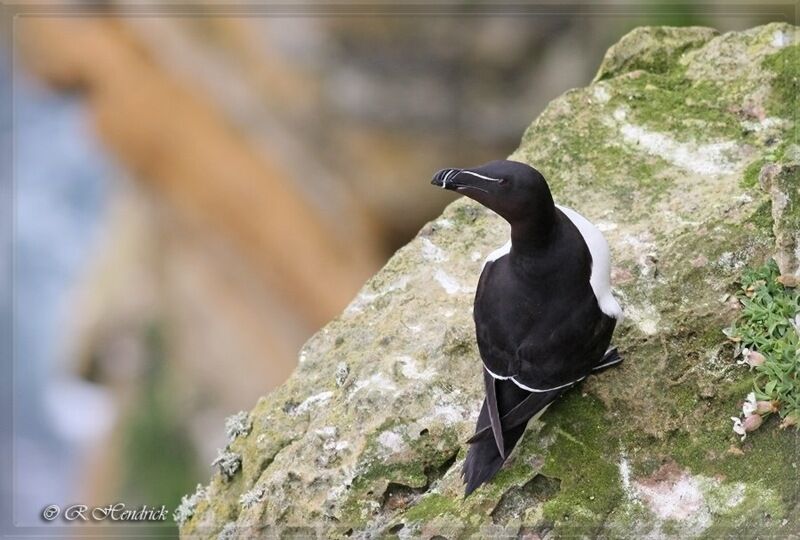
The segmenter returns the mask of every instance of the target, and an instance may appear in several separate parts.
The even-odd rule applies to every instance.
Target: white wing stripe
[[[618,358],[618,359],[599,365],[592,368],[593,370],[597,370],[602,368],[605,367],[617,364],[621,362],[622,362],[622,358]]]
[[[506,377],[498,375],[494,373],[490,370],[484,365],[484,369],[495,379],[503,380],[507,380],[511,377]]]
[[[519,387],[525,390],[536,393],[544,393],[568,387],[573,385],[581,381],[587,377],[584,376],[571,382],[566,383],[555,387],[544,389],[540,389],[532,388],[522,384],[512,377],[511,380]]]
[[[575,384],[586,378],[586,376],[581,377],[573,381],[554,387],[543,389],[532,388],[517,381],[514,377],[502,376],[495,374],[484,365],[483,366],[487,373],[495,379],[502,380],[511,380],[515,385],[527,391],[537,393],[543,393],[564,388]]]

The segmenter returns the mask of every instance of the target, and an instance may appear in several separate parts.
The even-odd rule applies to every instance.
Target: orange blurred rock
[[[287,171],[262,148],[257,153],[232,127],[212,103],[152,63],[149,54],[117,20],[101,18],[40,18],[20,20],[16,31],[30,66],[56,85],[83,88],[96,119],[101,137],[130,169],[136,172],[136,177],[158,191],[171,210],[187,217],[190,221],[214,231],[257,267],[264,278],[316,327],[338,313],[378,264],[377,249],[367,233],[355,231],[359,241],[336,235],[337,226],[326,221],[293,187]],[[353,218],[353,228],[364,226]],[[350,219],[337,215],[333,219]]]

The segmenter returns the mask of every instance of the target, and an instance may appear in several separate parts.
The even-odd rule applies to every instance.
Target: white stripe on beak
[[[493,182],[500,182],[503,180],[501,179],[500,179],[489,177],[470,171],[466,170],[463,170],[459,172],[461,172],[467,174],[469,174],[482,179]]]

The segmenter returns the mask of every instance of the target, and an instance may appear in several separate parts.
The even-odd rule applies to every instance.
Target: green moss
[[[499,504],[504,495],[517,489],[521,489],[537,476],[538,469],[522,456],[539,455],[545,452],[539,443],[539,434],[534,430],[528,430],[509,461],[490,483],[486,484],[468,498],[463,498],[460,488],[456,493],[426,493],[405,512],[403,520],[407,522],[415,522],[429,523],[436,517],[447,516],[451,523],[458,523],[468,531],[486,524],[489,512]],[[466,536],[468,532],[463,532],[458,536]]]
[[[722,478],[727,482],[743,482],[763,492],[772,491],[783,504],[776,507],[775,512],[785,513],[787,508],[800,494],[796,479],[796,470],[793,465],[795,458],[794,454],[800,439],[796,433],[773,430],[748,438],[743,446],[744,456],[729,452],[731,445],[736,444],[736,439],[730,430],[730,422],[723,411],[717,410],[717,424],[706,426],[704,430],[691,433],[684,431],[676,433],[661,446],[660,453],[665,458],[670,457],[694,474]],[[652,449],[658,451],[658,445]]]
[[[456,516],[460,513],[459,503],[453,499],[437,493],[430,493],[425,496],[405,513],[405,519],[411,522],[416,521],[426,522],[437,516],[448,514]]]
[[[696,410],[701,399],[696,386],[689,381],[687,384],[677,385],[672,388],[672,398],[676,406],[673,414],[686,417],[690,417],[692,412]]]
[[[741,138],[743,134],[739,120],[730,107],[734,102],[728,89],[710,80],[694,81],[685,76],[685,68],[677,67],[672,71],[660,73],[642,73],[637,77],[620,78],[617,82],[617,93],[614,103],[628,108],[632,123],[645,126],[659,132],[667,132],[678,141],[719,140]]]
[[[547,179],[554,193],[568,193],[580,189],[591,191],[604,191],[612,195],[611,200],[618,210],[624,210],[630,219],[636,219],[645,209],[663,198],[673,184],[671,177],[660,174],[669,166],[664,160],[656,156],[644,154],[620,142],[618,133],[596,116],[570,120],[573,124],[572,130],[562,132],[554,143],[556,150],[545,154],[532,154],[538,147],[537,141],[548,136],[549,131],[558,129],[558,125],[565,120],[559,115],[545,115],[525,133],[521,147],[512,158],[534,163]],[[570,100],[572,107],[584,107],[588,93],[575,91]],[[571,204],[570,200],[561,200],[566,204]],[[574,174],[577,169],[580,173]]]
[[[415,440],[404,440],[409,449],[401,460],[396,461],[382,457],[383,453],[378,438],[384,431],[398,428],[403,423],[398,420],[391,420],[384,423],[370,434],[361,457],[363,472],[355,477],[347,500],[343,506],[343,513],[346,521],[355,523],[363,521],[362,512],[365,501],[381,501],[390,482],[414,490],[423,491],[434,481],[440,477],[453,462],[460,447],[456,434],[451,431],[442,431],[419,437]]]
[[[601,402],[595,398],[582,396],[577,392],[572,392],[550,409],[544,433],[556,439],[549,448],[541,474],[561,480],[561,488],[557,495],[543,504],[544,518],[554,523],[556,535],[585,534],[599,527],[623,496],[616,460],[619,446],[619,439],[612,429]]]
[[[800,442],[798,435],[774,430],[765,439],[758,439],[765,427],[747,439],[743,447],[745,457],[728,451],[738,440],[731,430],[730,404],[738,401],[753,385],[744,372],[734,372],[714,383],[715,392],[712,398],[702,398],[697,387],[709,376],[694,371],[705,357],[686,357],[685,351],[703,351],[719,345],[724,338],[719,331],[719,319],[713,316],[705,322],[695,321],[665,337],[666,350],[628,345],[628,354],[636,359],[638,372],[649,365],[658,370],[657,358],[663,355],[670,360],[664,368],[667,381],[688,373],[681,384],[653,388],[653,395],[663,395],[668,402],[658,407],[666,415],[662,418],[652,417],[651,422],[671,423],[676,427],[665,432],[663,437],[654,437],[636,429],[636,422],[617,421],[610,425],[619,430],[616,436],[592,428],[608,424],[601,411],[589,405],[580,405],[581,398],[571,394],[566,403],[572,402],[578,409],[566,408],[564,418],[553,418],[563,412],[555,408],[546,420],[557,438],[542,473],[562,478],[561,492],[545,505],[545,517],[555,522],[557,534],[587,534],[604,522],[608,510],[616,512],[614,520],[624,520],[626,504],[620,491],[616,457],[621,447],[629,450],[634,477],[652,474],[667,460],[674,460],[693,474],[722,481],[708,496],[722,496],[737,482],[746,483],[749,491],[744,506],[716,511],[709,538],[729,533],[744,525],[750,530],[776,531],[790,506],[800,493],[794,475],[786,472],[796,470],[794,449]],[[624,392],[624,378],[617,376],[619,391]],[[592,478],[584,478],[580,470],[592,470]],[[645,378],[637,376],[636,384],[648,384]],[[621,414],[641,414],[641,411],[620,411]],[[595,494],[595,500],[586,500],[588,492]],[[669,534],[670,525],[668,521],[662,531]],[[571,429],[568,422],[577,422]]]
[[[800,43],[784,48],[779,52],[765,58],[762,65],[774,74],[772,85],[773,92],[767,104],[769,113],[780,118],[797,119],[798,107],[798,95],[800,95]]]
[[[683,527],[681,525],[677,520],[669,519],[661,525],[661,532],[667,535],[674,537],[678,537],[681,535]]]
[[[453,205],[449,216],[452,218],[456,225],[466,225],[474,223],[478,218],[486,212],[478,205],[461,201],[461,202]]]
[[[771,180],[774,189],[776,189],[786,197],[786,203],[776,224],[781,229],[789,235],[794,235],[800,228],[800,159],[796,158],[792,162],[790,157],[783,162],[777,164],[779,171]]]
[[[789,515],[780,499],[770,490],[752,486],[746,486],[742,501],[729,511],[714,513],[714,519],[709,528],[704,531],[700,538],[707,539],[717,539],[723,537],[732,537],[734,532],[737,538],[755,539],[760,538],[783,538],[789,536],[793,531],[797,531],[796,523],[790,524],[783,521]]]
[[[766,161],[763,157],[754,161],[748,165],[743,174],[741,182],[741,186],[745,188],[754,188],[758,186],[759,174]]]
[[[658,306],[661,316],[679,323],[674,330],[684,330],[669,336],[670,342],[680,337],[679,346],[688,351],[705,351],[719,344],[722,337],[719,328],[730,323],[730,313],[720,309],[719,298],[725,283],[731,284],[730,293],[742,265],[761,262],[772,249],[771,218],[767,202],[766,216],[761,205],[745,207],[753,213],[742,217],[742,222],[720,220],[707,223],[702,231],[689,230],[677,236],[673,233],[658,262],[658,271],[670,277],[669,281],[648,294],[649,301]],[[755,227],[748,224],[759,219],[768,221],[764,227]],[[632,291],[631,295],[635,299],[637,291]]]
[[[241,474],[243,486],[251,486],[255,485],[262,473],[273,461],[278,452],[293,442],[294,439],[283,433],[271,433],[271,444],[264,444],[257,446],[245,441],[235,441],[231,446],[231,450],[242,455],[242,465]]]
[[[747,222],[752,224],[764,234],[772,235],[772,229],[773,223],[771,211],[771,205],[770,201],[764,201],[758,206],[756,211],[748,218]]]
[[[754,522],[747,524],[750,530],[775,526],[775,516],[783,516],[800,493],[796,480],[796,449],[800,441],[799,433],[774,430],[777,419],[768,420],[758,431],[749,435],[742,445],[731,429],[730,415],[734,414],[744,395],[752,389],[753,381],[746,370],[734,369],[731,359],[731,369],[713,378],[714,395],[708,399],[702,398],[695,389],[705,377],[701,372],[696,372],[680,385],[669,387],[669,400],[672,404],[661,408],[669,415],[662,419],[653,419],[666,422],[672,417],[677,417],[676,428],[666,432],[664,437],[651,437],[644,433],[630,430],[634,426],[626,425],[623,432],[624,448],[642,450],[632,452],[632,467],[636,476],[652,474],[666,460],[674,460],[693,474],[720,479],[727,484],[741,482],[753,488],[755,494],[765,494],[769,500],[772,518],[753,516]],[[698,343],[687,342],[684,332],[680,331],[677,335],[666,337],[670,350],[674,349],[676,354],[668,354],[668,358],[680,365],[679,351],[702,350]],[[713,530],[719,532],[735,530],[736,516],[743,512],[732,512],[730,519],[720,520]],[[715,336],[702,333],[688,339],[713,342]],[[647,363],[651,357],[638,348],[637,361]],[[676,370],[695,368],[702,359],[694,359]],[[764,508],[766,503],[751,501],[752,508]],[[732,446],[741,447],[744,456],[730,450]],[[713,326],[712,321],[694,326]],[[766,273],[774,278],[774,267]]]

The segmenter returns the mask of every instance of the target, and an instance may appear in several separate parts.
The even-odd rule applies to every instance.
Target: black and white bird
[[[623,313],[610,288],[610,260],[608,246],[601,232],[585,218],[573,210],[555,205],[547,182],[537,170],[526,164],[502,159],[471,169],[442,169],[433,176],[432,184],[467,196],[497,213],[511,225],[510,241],[489,255],[482,270],[475,297],[473,313],[479,350],[482,358],[486,394],[462,472],[468,495],[496,474],[521,437],[530,419],[537,418],[554,400],[588,376],[622,361],[615,348],[610,348],[611,336]]]

